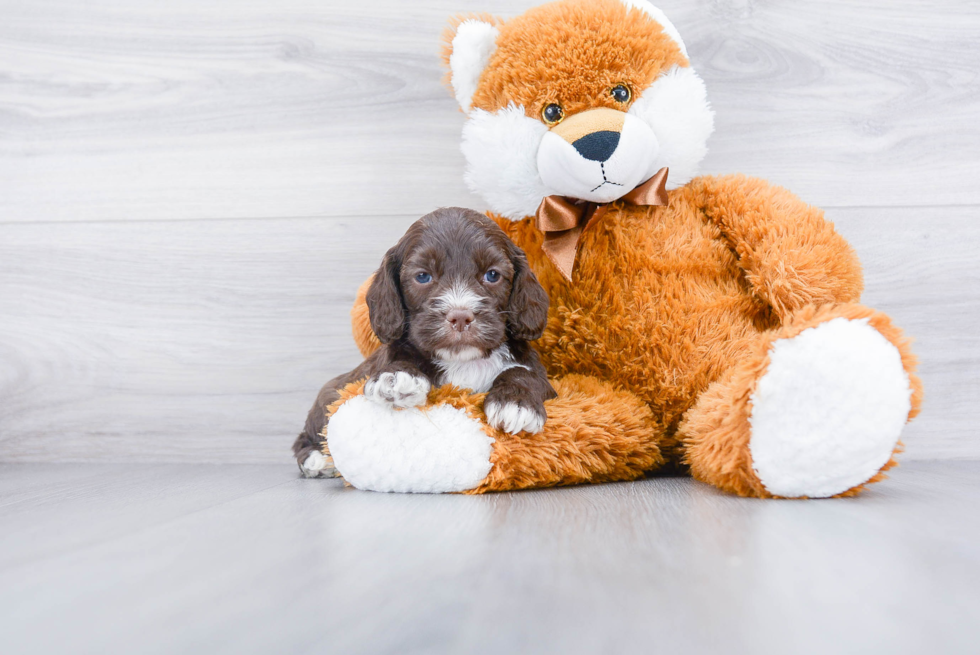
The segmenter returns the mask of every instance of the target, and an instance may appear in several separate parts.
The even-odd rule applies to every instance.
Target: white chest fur
[[[466,351],[454,358],[436,359],[435,362],[440,371],[439,384],[452,384],[460,388],[470,389],[475,392],[480,393],[488,391],[499,374],[508,369],[518,367],[527,368],[515,362],[507,346],[502,345],[490,353],[488,357],[466,358]]]

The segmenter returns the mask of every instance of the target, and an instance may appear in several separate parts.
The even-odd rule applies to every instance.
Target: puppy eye
[[[484,278],[488,283],[496,283],[501,277],[499,272],[494,269],[490,269],[485,273]]]
[[[427,284],[432,281],[432,275],[426,272],[421,272],[416,275],[415,278],[416,281],[421,284]]]
[[[631,97],[631,92],[628,86],[620,84],[611,89],[611,95],[617,102],[624,103],[628,102]]]
[[[561,106],[552,102],[542,110],[542,118],[544,122],[550,126],[556,125],[564,119],[564,112]]]

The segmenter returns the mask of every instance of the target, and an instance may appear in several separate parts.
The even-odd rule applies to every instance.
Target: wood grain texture
[[[131,461],[270,462],[282,460],[321,384],[360,361],[350,335],[349,312],[357,288],[415,216],[375,218],[4,225],[0,254],[0,461]],[[888,312],[915,339],[927,392],[924,412],[906,431],[907,458],[979,457],[980,337],[974,327],[980,302],[980,260],[974,255],[980,232],[972,207],[934,209],[837,209],[827,215],[856,247],[864,263],[867,281],[865,303]]]
[[[356,288],[413,218],[441,205],[483,206],[463,187],[458,142],[463,119],[440,80],[439,35],[449,14],[489,9],[504,16],[521,13],[537,0],[456,0],[335,2],[300,0],[148,3],[0,0],[0,461],[133,461],[268,462],[281,460],[320,383],[357,363],[346,316]],[[705,172],[742,172],[770,178],[824,208],[863,255],[868,281],[867,303],[887,311],[917,339],[927,394],[924,415],[907,430],[908,457],[979,457],[980,344],[974,330],[980,304],[977,215],[980,211],[978,94],[980,8],[968,1],[828,2],[669,0],[659,3],[682,31],[718,115]]]
[[[233,461],[275,461],[284,458],[321,384],[361,361],[351,338],[349,312],[357,286],[376,268],[386,248],[400,237],[414,217],[379,220],[347,219],[248,221],[204,221],[5,225],[0,250],[0,457],[7,459],[55,459],[218,461],[225,455]]]
[[[861,259],[866,279],[862,303],[887,312],[914,341],[913,349],[920,360],[919,371],[925,386],[925,399],[921,416],[906,428],[903,438],[908,448],[906,457],[980,457],[980,404],[980,333],[972,327],[980,315],[980,259],[976,254],[980,233],[976,207],[960,208],[861,208],[828,210],[827,216],[855,247]]]
[[[64,653],[534,653],[634,653],[974,653],[980,634],[975,618],[980,609],[980,517],[980,465],[976,462],[917,462],[898,468],[891,478],[857,499],[825,501],[767,501],[733,498],[686,478],[474,497],[379,494],[346,489],[337,481],[303,480],[288,466],[150,465],[1,465],[0,474],[0,637],[5,655]]]
[[[440,80],[439,35],[449,15],[477,10],[515,16],[537,0],[457,0],[333,2],[277,1],[71,2],[67,0],[5,0],[0,7],[0,221],[148,220],[418,214],[440,205],[483,206],[463,187],[458,142],[463,119]],[[668,0],[659,3],[683,33],[717,114],[717,127],[704,168],[706,172],[743,172],[772,179],[820,206],[978,204],[980,94],[978,90],[980,6],[970,0],[846,2]]]

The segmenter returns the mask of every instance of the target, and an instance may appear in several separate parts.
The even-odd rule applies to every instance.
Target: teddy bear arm
[[[755,293],[772,307],[780,318],[786,318],[803,306],[854,302],[859,300],[863,287],[861,267],[855,251],[824,217],[822,211],[806,204],[790,192],[760,180],[738,176],[699,179],[703,211],[730,243]]]

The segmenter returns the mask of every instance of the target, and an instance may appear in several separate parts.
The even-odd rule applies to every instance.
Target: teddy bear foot
[[[448,405],[400,409],[374,402],[362,395],[347,400],[332,414],[327,429],[328,447],[337,468],[349,483],[358,489],[385,492],[426,493],[462,492],[475,488],[483,482],[492,467],[490,459],[493,441],[484,431],[480,420],[470,417],[465,410]]]
[[[911,410],[911,386],[898,349],[864,320],[851,320],[839,317],[804,331],[794,337],[774,342],[769,354],[771,360],[752,397],[750,451],[755,473],[770,494],[786,497],[830,497],[869,481],[889,461]]]
[[[865,484],[881,478],[880,472],[891,467],[903,426],[917,411],[922,391],[913,371],[914,359],[905,341],[884,315],[856,304],[813,310],[792,325],[761,336],[756,349],[704,393],[685,418],[679,431],[687,446],[687,456],[696,477],[738,495],[763,497],[814,498],[856,494]]]

